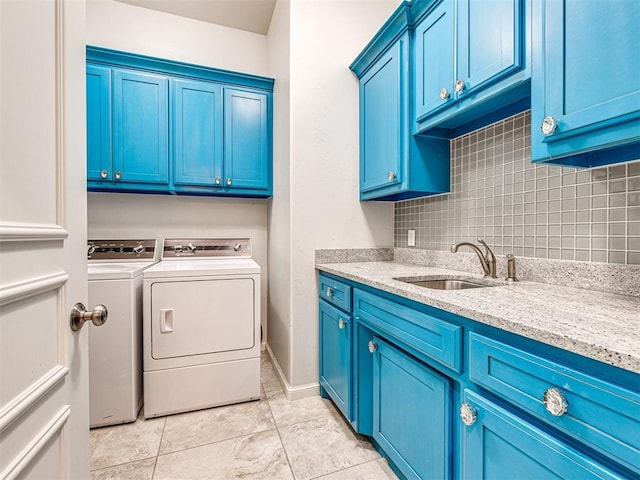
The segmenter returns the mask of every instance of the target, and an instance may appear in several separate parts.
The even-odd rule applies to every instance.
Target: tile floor
[[[203,479],[211,480],[253,479],[258,480],[381,480],[397,478],[384,460],[364,437],[356,435],[331,402],[316,396],[289,402],[282,391],[271,363],[265,354],[262,361],[262,399],[257,401],[147,420],[140,419],[134,423],[91,430],[90,440],[92,480],[122,479],[131,480]]]

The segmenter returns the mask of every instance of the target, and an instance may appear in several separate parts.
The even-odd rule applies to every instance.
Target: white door
[[[88,425],[88,380],[87,329],[96,327],[86,326],[78,333],[70,332],[69,313],[75,302],[87,302],[86,245],[85,112],[85,0],[0,0],[0,479],[89,478]]]

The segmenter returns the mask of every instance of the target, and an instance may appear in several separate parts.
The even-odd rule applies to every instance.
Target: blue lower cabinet
[[[319,366],[320,384],[326,393],[333,401],[347,419],[353,420],[350,409],[352,392],[351,375],[352,368],[351,355],[352,322],[350,316],[320,299],[319,306],[320,340],[319,349]]]
[[[450,388],[448,379],[378,337],[374,337],[369,347],[373,352],[373,438],[407,479],[449,479],[450,439],[450,409],[449,392]]]
[[[514,414],[472,391],[465,390],[461,415],[465,422],[462,444],[462,478],[471,480],[552,479],[619,479],[626,478],[611,471]]]

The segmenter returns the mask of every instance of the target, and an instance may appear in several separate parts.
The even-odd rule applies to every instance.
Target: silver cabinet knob
[[[334,289],[330,287],[327,287],[326,292],[326,296],[329,297],[333,297],[334,293]]]
[[[388,180],[390,181],[394,181],[396,179],[396,175],[393,171],[389,171],[388,174]]]
[[[121,172],[116,170],[115,175],[116,180],[120,180],[121,178]]]
[[[454,88],[457,93],[459,93],[463,92],[466,86],[464,80],[460,79],[459,79],[455,82],[455,84]]]
[[[450,93],[447,88],[445,88],[443,87],[440,92],[439,96],[442,100],[446,100],[450,98]]]
[[[187,250],[190,252],[195,252],[197,248],[193,243],[189,243],[187,246]]]
[[[232,184],[232,180],[231,178],[227,178],[226,180],[226,184],[229,186],[233,185]]]
[[[375,353],[378,348],[378,345],[372,340],[371,339],[368,343],[368,349],[370,353]]]
[[[338,324],[339,329],[344,329],[346,327],[347,323],[344,319],[340,318]]]
[[[106,179],[108,175],[108,174],[107,170],[102,170],[100,173],[101,178]]]
[[[558,126],[558,123],[556,119],[550,116],[546,116],[543,120],[541,126],[541,130],[544,135],[550,135],[556,131]]]
[[[216,185],[220,185],[221,183],[221,179],[220,177],[216,177],[214,181],[214,182]]]
[[[132,251],[137,256],[141,254],[145,251],[145,247],[142,245],[138,245],[134,247],[133,247]]]
[[[72,309],[70,315],[70,325],[73,332],[79,331],[87,321],[91,321],[96,326],[101,326],[107,321],[108,313],[107,308],[103,305],[98,305],[91,311],[87,311],[85,306],[81,303],[76,303]]]
[[[562,392],[556,388],[548,388],[543,395],[543,402],[547,411],[555,416],[561,416],[568,411],[568,403]]]
[[[463,423],[467,426],[471,426],[476,422],[477,418],[477,411],[474,407],[467,403],[464,403],[460,406],[459,413]]]

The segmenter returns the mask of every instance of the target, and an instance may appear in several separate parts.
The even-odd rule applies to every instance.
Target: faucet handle
[[[489,247],[487,243],[481,238],[477,238],[477,242],[481,244],[484,247],[485,251],[485,257],[488,261],[495,257],[492,251]]]

